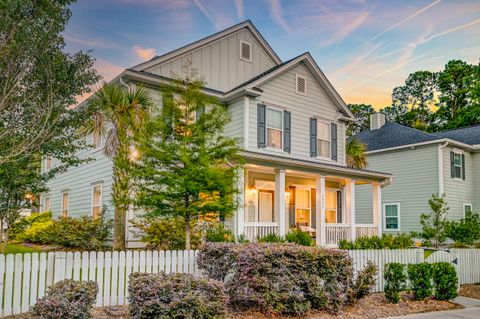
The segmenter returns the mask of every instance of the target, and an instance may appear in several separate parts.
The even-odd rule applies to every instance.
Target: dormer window
[[[307,91],[307,80],[305,77],[298,75],[296,75],[296,93],[304,95],[306,95]]]
[[[252,62],[252,48],[251,44],[243,41],[240,41],[240,59],[248,62]]]

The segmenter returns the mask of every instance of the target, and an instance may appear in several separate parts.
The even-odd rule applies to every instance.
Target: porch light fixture
[[[248,191],[248,197],[250,201],[254,201],[257,192],[257,188],[255,184],[255,180],[253,180],[253,182],[249,185],[247,189]]]

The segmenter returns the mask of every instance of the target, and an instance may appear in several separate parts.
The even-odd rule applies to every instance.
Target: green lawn
[[[24,253],[41,252],[42,250],[38,248],[34,247],[25,246],[24,244],[20,243],[8,243],[5,250],[4,254]]]

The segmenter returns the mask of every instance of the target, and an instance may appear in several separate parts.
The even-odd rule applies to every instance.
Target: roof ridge
[[[462,127],[449,129],[436,132],[433,134],[442,133],[457,131],[465,129],[473,128],[478,127],[480,127],[480,124],[473,124],[468,126]]]

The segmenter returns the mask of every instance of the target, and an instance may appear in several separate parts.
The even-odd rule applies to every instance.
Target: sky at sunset
[[[409,73],[418,70],[439,71],[450,59],[463,59],[470,63],[478,63],[480,55],[480,1],[432,0],[337,1],[333,0],[303,0],[299,1],[261,0],[79,0],[72,8],[73,15],[64,33],[68,51],[93,50],[97,69],[105,80],[110,80],[124,69],[197,40],[247,19],[251,20],[283,61],[287,60],[308,50],[347,103],[370,103],[377,108],[389,105],[392,87],[401,85]]]

